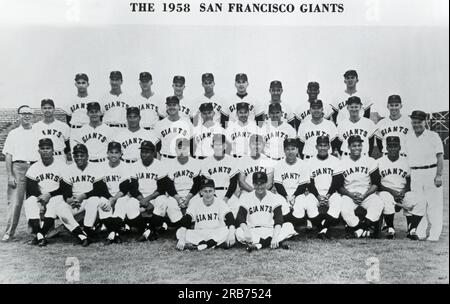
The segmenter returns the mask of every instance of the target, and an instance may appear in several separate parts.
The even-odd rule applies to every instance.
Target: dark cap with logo
[[[155,151],[155,147],[153,143],[150,141],[143,141],[141,144],[140,149],[142,150],[146,150]]]
[[[207,103],[202,103],[199,108],[200,112],[209,111],[213,111],[213,104],[210,102],[205,102]]]
[[[170,96],[166,98],[166,104],[169,104],[174,103],[179,104],[180,102],[178,97],[176,96]]]
[[[207,178],[205,178],[201,180],[200,185],[200,189],[203,189],[207,187],[215,188],[215,183],[213,179]]]
[[[270,89],[273,88],[282,88],[282,84],[281,81],[277,80],[274,80],[270,82]]]
[[[86,106],[87,111],[93,110],[97,110],[100,111],[101,109],[101,107],[99,103],[97,102],[89,102]]]
[[[47,146],[48,147],[52,147],[53,149],[53,141],[49,138],[43,138],[39,140],[38,146],[41,147]]]
[[[361,99],[357,96],[352,96],[348,98],[346,102],[346,105],[355,104],[360,104],[360,105],[362,104]]]
[[[258,172],[254,172],[252,176],[252,182],[256,184],[261,183],[266,183],[268,180],[267,174],[265,172],[259,171]]]
[[[173,83],[179,83],[184,85],[185,83],[185,77],[180,75],[177,75],[173,77]]]
[[[269,105],[268,110],[269,114],[271,112],[282,111],[282,107],[280,103],[272,103],[270,104]]]
[[[152,76],[151,73],[147,72],[141,72],[139,75],[139,80],[142,82],[148,82],[152,80]]]
[[[249,111],[249,103],[245,102],[239,102],[238,104],[237,102],[236,109],[238,111],[242,109],[246,109],[245,110]]]
[[[53,107],[55,107],[54,101],[51,99],[43,99],[41,102],[41,107],[43,107],[45,105],[49,105]]]
[[[110,74],[109,78],[112,79],[122,80],[123,79],[122,74],[120,71],[111,71]]]
[[[317,145],[322,144],[330,144],[330,141],[329,136],[325,135],[321,135],[323,136],[318,136],[316,139],[316,143]]]
[[[285,149],[290,146],[292,146],[298,148],[298,141],[294,138],[286,138],[283,143],[283,145],[284,149]]]
[[[323,104],[322,100],[318,99],[316,99],[311,101],[310,102],[310,108],[323,108]]]
[[[388,98],[388,104],[397,103],[402,103],[401,97],[398,95],[390,95]]]
[[[75,75],[75,81],[77,81],[81,79],[82,80],[86,80],[84,81],[89,82],[89,80],[88,76],[84,73],[79,73]]]
[[[344,74],[343,76],[346,78],[351,76],[358,77],[358,75],[356,71],[357,70],[347,70]]]
[[[415,119],[422,120],[422,121],[426,120],[427,116],[428,115],[424,112],[419,110],[415,110],[415,112],[414,110],[410,116],[411,119]]]
[[[386,138],[386,144],[389,145],[393,145],[397,146],[400,145],[400,138],[397,136],[389,136],[387,137]]]
[[[108,149],[108,151],[117,150],[121,151],[121,144],[117,142],[112,141],[108,143],[107,151]]]
[[[320,89],[320,86],[318,82],[309,82],[307,86],[308,91],[309,90],[313,90],[316,91]]]
[[[140,115],[140,109],[137,107],[128,107],[126,110],[126,114],[127,116],[131,114],[135,114]]]
[[[87,154],[88,152],[88,151],[87,147],[83,144],[77,144],[73,147],[72,152],[73,154],[80,153],[82,153]]]
[[[349,145],[355,142],[361,142],[361,143],[365,141],[358,135],[353,135],[348,138],[348,143]]]
[[[206,73],[202,74],[201,78],[202,82],[209,81],[214,81],[214,75],[211,73]]]
[[[236,83],[238,81],[248,81],[248,78],[246,74],[244,73],[238,73],[239,74],[236,74],[235,79]]]

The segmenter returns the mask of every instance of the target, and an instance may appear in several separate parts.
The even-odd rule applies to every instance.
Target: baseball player
[[[408,132],[411,128],[411,124],[409,118],[401,114],[402,105],[402,101],[400,95],[390,95],[388,98],[387,107],[389,111],[390,115],[387,117],[379,121],[376,126],[377,127],[377,131],[375,135],[377,140],[377,145],[380,151],[381,152],[386,153],[386,138],[389,136],[398,136],[400,139],[400,146],[404,148],[404,140]]]
[[[43,120],[38,122],[33,125],[34,130],[38,139],[46,138],[50,138],[52,140],[54,147],[54,154],[55,158],[61,160],[65,162],[67,153],[70,157],[70,142],[69,138],[71,129],[68,125],[56,119],[54,115],[55,107],[54,101],[50,99],[43,99],[41,102],[41,110],[43,114]],[[71,157],[68,158],[71,160]]]
[[[297,126],[300,126],[304,122],[310,120],[311,114],[310,110],[311,106],[310,107],[311,102],[317,100],[320,92],[320,86],[318,82],[309,82],[307,86],[307,91],[308,99],[306,103],[300,103],[295,111],[295,115],[297,122]],[[328,120],[332,117],[333,111],[332,107],[328,104],[323,104],[323,117]]]
[[[284,155],[283,143],[285,139],[290,138],[296,138],[296,131],[291,125],[287,123],[282,120],[283,111],[281,103],[270,103],[268,112],[269,114],[269,120],[262,127],[261,132],[264,137],[264,152],[266,156],[276,161],[282,159]]]
[[[89,123],[89,119],[87,115],[87,111],[86,107],[89,102],[93,101],[92,96],[88,92],[89,83],[89,79],[87,75],[83,73],[75,74],[75,86],[77,89],[77,94],[75,97],[71,97],[71,102],[66,104],[64,108],[66,115],[66,120],[71,128],[78,129],[85,124]]]
[[[220,124],[225,127],[224,123],[225,119],[223,111],[225,111],[223,98],[217,96],[217,95],[214,91],[215,84],[214,75],[211,73],[205,73],[201,75],[202,86],[205,92],[200,97],[196,98],[196,104],[212,103],[214,115],[213,120],[216,124]],[[201,124],[203,120],[201,118],[201,111],[200,109],[194,113],[194,125],[197,126]]]
[[[101,121],[101,111],[100,104],[96,102],[87,103],[87,110],[89,118],[89,123],[85,125],[81,128],[76,130],[72,129],[71,138],[71,145],[72,147],[78,144],[82,144],[86,146],[89,152],[89,161],[92,162],[97,163],[106,161],[107,144],[114,138],[114,130]]]
[[[123,93],[121,87],[123,83],[123,79],[121,71],[112,71],[109,76],[111,89],[108,93],[103,96],[100,100],[102,106],[103,116],[103,122],[110,127],[117,128],[126,128],[126,109],[129,105],[131,98]]]
[[[73,216],[71,208],[64,200],[62,195],[65,191],[60,182],[63,178],[64,173],[65,163],[60,160],[54,158],[53,143],[50,138],[43,138],[39,140],[39,152],[41,160],[32,165],[27,172],[26,177],[26,185],[27,197],[24,206],[25,214],[32,232],[36,236],[31,242],[32,245],[47,246],[46,234],[54,227],[54,222],[57,217],[62,221],[65,226],[84,246],[88,245],[87,241],[87,236],[82,230]],[[43,208],[44,212],[44,218],[41,225],[40,213]]]
[[[281,101],[281,96],[283,92],[283,87],[281,81],[277,80],[270,81],[269,91],[271,98],[269,102],[269,106],[273,104],[279,104],[282,109],[281,118],[282,122],[290,124],[294,128],[296,128],[295,121],[295,115],[290,106],[286,103]],[[262,121],[263,122],[270,120],[270,113],[267,113],[267,105],[255,104],[255,120],[260,127]]]
[[[374,123],[369,119],[365,117],[361,117],[360,115],[362,103],[360,98],[356,96],[351,96],[347,101],[347,107],[350,117],[345,119],[340,122],[337,128],[338,132],[338,136],[342,144],[341,149],[344,155],[349,155],[349,146],[345,144],[351,136],[356,135],[360,136],[365,143],[362,148],[363,148],[362,152],[363,154],[372,155],[373,148],[374,144],[374,136],[377,129]]]
[[[147,72],[141,72],[139,75],[139,84],[141,88],[141,91],[139,95],[135,97],[129,102],[130,106],[134,106],[139,108],[141,117],[141,125],[144,129],[148,130],[152,130],[157,122],[165,115],[160,112],[164,111],[163,98],[155,93],[152,89],[153,82],[151,73]]]
[[[442,141],[437,133],[426,129],[426,113],[422,111],[413,111],[410,117],[411,119],[412,131],[407,134],[405,140],[406,153],[408,156],[409,165],[411,170],[411,189],[415,192],[417,203],[425,207],[425,215],[422,219],[417,229],[417,234],[420,239],[425,239],[429,241],[438,241],[442,232],[443,216],[443,197],[442,176],[444,163],[443,156],[444,151]],[[427,238],[427,228],[430,223],[429,235]]]
[[[309,159],[314,157],[317,153],[316,147],[317,143],[317,138],[321,136],[328,136],[331,142],[330,150],[335,156],[340,146],[340,142],[338,138],[338,132],[336,127],[333,122],[324,118],[323,103],[319,98],[315,100],[310,101],[310,114],[311,118],[302,122],[298,129],[297,135],[300,141],[300,146],[299,150],[300,156],[304,159]]]
[[[256,125],[255,121],[249,119],[250,111],[250,104],[245,102],[241,102],[236,104],[236,112],[238,120],[230,123],[225,131],[226,137],[231,147],[231,151],[230,153],[234,158],[239,158],[245,155],[249,155],[248,146],[249,148],[249,139],[252,134],[260,134],[261,132],[260,128]]]
[[[243,194],[239,199],[240,203],[239,211],[236,219],[236,223],[239,228],[236,229],[236,239],[242,243],[247,244],[247,252],[260,249],[264,247],[289,249],[288,245],[283,241],[295,235],[296,233],[291,223],[283,223],[282,207],[283,201],[282,197],[267,190],[267,175],[263,172],[256,172],[252,175],[254,191]]]
[[[344,220],[357,238],[371,236],[373,230],[374,230],[384,208],[384,202],[374,193],[378,190],[380,182],[380,175],[376,160],[363,154],[363,140],[361,136],[357,135],[353,135],[348,138],[349,157],[343,157],[340,163],[344,182],[342,187],[338,190],[342,195],[342,205],[341,214]],[[359,214],[359,211],[354,210],[361,207],[368,211],[364,219],[361,221],[355,213]]]
[[[163,158],[176,158],[176,141],[180,138],[184,138],[191,140],[193,132],[193,126],[191,122],[185,119],[181,118],[179,113],[180,109],[180,100],[175,96],[166,97],[166,111],[168,116],[162,120],[158,121],[155,126],[154,133],[157,139],[156,140],[157,149]]]
[[[139,147],[143,141],[150,141],[154,143],[157,141],[156,137],[152,131],[141,128],[140,123],[142,121],[141,116],[141,112],[138,107],[130,107],[126,109],[127,123],[128,128],[120,130],[116,137],[115,136],[115,141],[120,143],[122,147],[122,158],[125,163],[133,163],[137,161],[140,157]]]
[[[331,105],[334,111],[333,116],[333,122],[334,120],[338,126],[341,121],[348,119],[349,113],[345,110],[347,98],[354,96],[359,96],[364,102],[360,110],[360,116],[370,119],[371,113],[371,108],[373,104],[369,99],[369,98],[359,91],[356,86],[359,81],[358,74],[356,70],[349,70],[344,73],[344,81],[346,88],[344,92],[339,94],[335,99]]]
[[[196,110],[193,105],[192,101],[187,99],[184,95],[185,85],[185,77],[183,76],[177,75],[173,77],[173,83],[172,85],[174,94],[172,95],[178,98],[179,102],[179,113],[180,117],[192,123],[195,113],[196,115]],[[161,111],[160,113],[162,117],[166,117],[169,115],[167,111]]]
[[[320,220],[318,238],[322,239],[329,238],[328,229],[332,226],[337,224],[341,210],[342,200],[341,195],[337,192],[343,183],[342,173],[339,166],[339,158],[329,154],[330,146],[330,137],[327,135],[321,135],[316,137],[316,155],[308,160],[308,164],[311,176],[311,180],[309,188],[310,192],[316,197],[319,203],[318,206],[318,211],[320,214]]]
[[[198,159],[204,159],[207,157],[211,157],[214,153],[212,146],[212,139],[214,134],[225,134],[225,131],[222,127],[219,122],[214,119],[218,112],[214,110],[214,103],[210,102],[206,102],[201,104],[199,108],[202,122],[195,126],[193,132],[193,145],[194,157]]]
[[[388,240],[395,238],[394,219],[395,211],[399,211],[403,209],[407,219],[408,227],[408,238],[414,240],[418,240],[416,230],[423,216],[425,210],[421,204],[416,204],[416,199],[414,194],[411,190],[411,185],[410,170],[408,162],[406,158],[400,155],[401,145],[400,137],[396,136],[387,136],[385,140],[388,153],[377,161],[381,178],[378,195],[384,203],[383,217],[386,225],[387,235]]]
[[[178,240],[177,249],[181,250],[188,249],[192,249],[203,250],[207,248],[212,248],[224,245],[225,248],[231,248],[235,243],[235,220],[231,211],[227,204],[221,200],[215,197],[215,185],[213,180],[209,179],[203,179],[200,186],[200,190],[201,196],[196,196],[191,202],[183,219],[183,227],[179,228],[176,234]],[[192,223],[194,223],[193,229],[191,229]]]
[[[238,73],[235,77],[235,86],[237,90],[236,94],[231,97],[228,101],[228,105],[224,112],[225,118],[225,122],[227,121],[231,122],[235,122],[239,120],[237,112],[238,112],[237,105],[244,102],[248,104],[249,112],[249,120],[254,122],[255,118],[255,107],[258,102],[248,95],[247,89],[249,85],[248,78],[246,74],[242,73]]]

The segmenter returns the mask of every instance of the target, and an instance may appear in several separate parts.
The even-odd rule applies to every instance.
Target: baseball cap
[[[112,79],[116,79],[121,80],[123,79],[122,74],[120,71],[111,71],[110,73],[110,77],[108,78]]]
[[[265,172],[259,171],[258,172],[254,172],[252,176],[252,182],[255,184],[266,183],[268,180],[267,174]]]
[[[200,185],[200,189],[203,189],[207,187],[215,188],[215,184],[213,179],[207,178],[205,178],[201,180]]]
[[[360,105],[362,104],[361,99],[357,96],[352,96],[348,98],[346,102],[346,105],[354,104],[357,103],[355,104],[360,104]]]
[[[112,141],[108,143],[107,150],[109,151],[113,150],[117,150],[121,151],[121,144],[117,142],[113,141]]]
[[[211,73],[203,73],[201,79],[202,77],[202,82],[209,81],[214,81],[214,75]]]
[[[348,138],[348,143],[349,145],[355,142],[361,142],[361,143],[365,141],[358,135],[353,135]]]
[[[43,107],[45,105],[52,105],[50,106],[55,107],[54,101],[51,99],[43,99],[41,102],[41,107]]]
[[[310,108],[323,108],[323,104],[322,100],[318,99],[315,100],[311,101],[310,102]]]
[[[316,143],[317,145],[325,143],[326,144],[330,144],[330,141],[329,136],[325,135],[321,135],[323,136],[318,136],[316,139]]]
[[[139,75],[139,80],[142,82],[148,82],[152,80],[152,75],[148,72],[141,72]]]
[[[77,144],[73,147],[72,152],[73,154],[80,153],[82,153],[87,154],[88,152],[88,151],[87,147],[83,144]]]
[[[283,145],[284,149],[285,149],[290,146],[293,146],[298,148],[298,143],[296,139],[294,138],[286,138],[283,143]]]
[[[239,74],[236,74],[235,79],[236,83],[238,81],[248,81],[248,78],[246,74],[244,73],[238,73]]]
[[[86,105],[87,111],[93,110],[97,110],[100,111],[101,109],[100,104],[97,102],[90,102]]]
[[[249,111],[249,104],[246,102],[240,102],[238,103],[237,103],[236,107],[236,111],[238,111],[242,109],[244,109],[248,111]]]
[[[184,85],[185,83],[185,77],[183,76],[177,75],[173,77],[173,83],[180,83]]]
[[[388,98],[388,104],[395,103],[402,103],[401,98],[399,95],[390,95]]]
[[[86,80],[84,81],[89,82],[89,80],[88,76],[84,73],[79,73],[75,75],[75,81],[77,81],[81,79],[82,80]]]
[[[309,90],[313,90],[315,91],[320,89],[320,86],[318,82],[312,81],[314,82],[309,82],[307,86],[308,91]]]
[[[200,112],[207,111],[213,111],[213,104],[210,102],[206,102],[208,103],[202,103],[199,108]]]
[[[53,141],[49,138],[43,138],[39,140],[38,146],[41,147],[48,146],[53,148]]]
[[[270,85],[270,89],[273,88],[282,88],[282,84],[281,81],[276,80],[272,80],[274,81],[271,81]]]
[[[127,116],[134,113],[135,114],[140,115],[140,109],[137,107],[128,107],[126,110],[126,114]]]
[[[271,103],[272,104],[269,104],[268,110],[269,114],[271,112],[279,111],[282,111],[282,107],[280,103]]]
[[[347,70],[344,74],[343,76],[346,78],[346,77],[353,76],[358,77],[358,75],[356,71],[357,70]]]
[[[411,119],[417,119],[422,121],[426,120],[427,114],[424,112],[419,110],[415,110],[415,112],[414,110],[410,116]]]
[[[23,105],[19,107],[17,111],[18,111],[18,114],[33,114],[33,110],[27,105]]]
[[[387,137],[386,138],[386,144],[389,145],[400,145],[400,138],[397,136],[389,136]]]
[[[178,97],[176,96],[170,96],[166,98],[166,104],[174,103],[179,104],[180,102]]]
[[[140,148],[138,149],[144,150],[148,150],[155,151],[155,147],[153,143],[149,141],[143,141],[141,144]]]

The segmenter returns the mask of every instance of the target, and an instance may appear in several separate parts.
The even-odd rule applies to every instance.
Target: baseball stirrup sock
[[[161,227],[164,222],[164,218],[160,216],[153,214],[151,218],[150,219],[150,228],[153,230],[155,230],[156,227]]]
[[[328,228],[332,226],[334,226],[338,223],[338,219],[337,218],[333,218],[331,215],[327,214],[325,216],[324,222],[323,220],[322,228]]]
[[[198,244],[200,245],[201,244],[206,244],[207,246],[207,248],[211,248],[217,245],[217,241],[216,243],[215,241],[211,239],[206,241],[202,241]]]
[[[40,220],[38,219],[31,219],[28,221],[30,228],[31,226],[32,234],[37,234],[39,232],[40,228]]]
[[[316,227],[320,228],[321,224],[321,221],[322,219],[320,215],[317,216],[313,218],[309,218],[309,220],[312,224],[315,228]]]
[[[307,224],[306,223],[306,217],[300,218],[296,218],[293,214],[291,211],[290,213],[284,216],[283,218],[284,222],[288,222],[292,223],[294,227],[295,227]]]
[[[72,234],[76,237],[82,240],[86,239],[87,237],[86,235],[82,230],[80,226],[77,226],[73,231],[72,229]]]
[[[385,222],[387,227],[392,228],[394,228],[394,214],[385,214],[384,217]]]
[[[272,241],[272,237],[267,237],[269,238],[261,239],[260,241],[260,245],[261,243],[262,247],[270,247],[271,241]]]
[[[409,232],[411,229],[415,229],[417,228],[419,224],[422,219],[422,216],[412,215],[410,221],[411,221],[409,229]]]
[[[50,229],[51,229],[55,226],[54,225],[55,220],[53,218],[49,218],[45,217],[44,219],[43,226],[40,231],[43,235],[46,235]]]
[[[140,215],[137,216],[137,217],[133,219],[129,219],[128,222],[130,227],[135,227],[139,229],[141,231],[143,231],[146,227],[147,226],[145,221],[143,217]]]
[[[408,215],[407,217],[406,215],[407,228],[408,230],[412,229],[410,227],[411,223],[412,215]]]

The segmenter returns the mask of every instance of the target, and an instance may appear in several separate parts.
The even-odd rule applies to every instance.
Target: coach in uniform
[[[406,147],[411,173],[411,187],[414,192],[417,192],[417,198],[419,205],[421,200],[425,204],[426,212],[417,229],[417,234],[420,239],[425,239],[428,226],[429,223],[431,227],[427,241],[438,241],[442,230],[443,220],[443,194],[442,183],[443,161],[443,145],[441,140],[437,133],[426,129],[425,127],[426,113],[422,111],[413,111],[410,116],[413,132],[409,132],[405,139]]]

